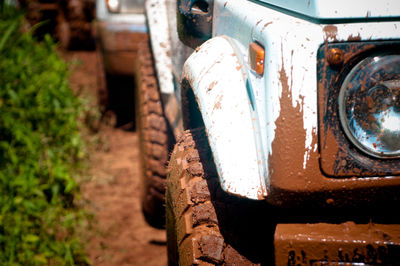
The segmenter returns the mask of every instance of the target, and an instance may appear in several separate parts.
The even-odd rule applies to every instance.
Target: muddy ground
[[[96,78],[97,60],[95,51],[81,51],[75,52],[63,52],[66,61],[75,62],[71,77],[72,87],[87,99],[92,99],[88,104],[92,110],[89,123],[100,130],[89,138],[91,145],[89,179],[83,183],[82,189],[83,199],[87,202],[88,210],[94,214],[94,228],[88,234],[88,240],[86,247],[92,265],[102,265],[107,266],[120,265],[167,265],[166,240],[165,230],[157,230],[147,225],[142,215],[140,201],[140,189],[138,136],[134,130],[133,111],[133,106],[126,106],[129,102],[131,97],[120,98],[128,101],[124,103],[118,102],[117,96],[113,106],[124,106],[123,113],[131,112],[131,115],[107,119],[99,125],[96,101],[98,87]],[[133,95],[133,89],[134,79],[124,78],[108,89],[117,91],[126,95]]]

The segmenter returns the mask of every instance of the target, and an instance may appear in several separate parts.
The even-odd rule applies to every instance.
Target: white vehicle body
[[[131,1],[125,0],[115,1],[119,3],[119,8],[118,12],[111,12],[107,6],[106,0],[96,0],[96,7],[97,33],[102,54],[103,54],[105,68],[107,73],[121,75],[133,75],[136,57],[137,43],[144,38],[147,31],[146,20],[144,12],[144,0],[139,0]]]
[[[140,31],[145,31],[145,27],[143,30],[143,25],[145,25],[144,6],[144,1],[142,0],[130,1],[133,3],[129,5],[129,1],[121,1],[121,12],[110,12],[107,7],[106,0],[96,0],[96,19],[99,21],[107,21],[113,23],[118,23],[131,24],[133,28],[136,25]]]
[[[283,1],[267,0],[259,1],[237,0],[233,1],[221,0],[214,0],[212,38],[202,45],[189,57],[184,66],[182,77],[188,81],[194,93],[202,115],[222,188],[232,194],[251,199],[268,199],[275,188],[281,186],[280,181],[274,181],[274,176],[280,173],[273,161],[286,161],[285,154],[275,149],[274,142],[284,142],[280,132],[287,128],[279,128],[280,122],[293,117],[287,113],[296,111],[296,121],[286,122],[288,128],[298,126],[297,131],[303,132],[302,136],[296,140],[296,147],[292,147],[290,142],[280,144],[288,149],[304,150],[298,156],[299,160],[285,162],[292,170],[286,168],[288,176],[304,176],[304,191],[314,185],[307,176],[307,168],[318,166],[318,156],[311,156],[318,151],[318,133],[317,52],[321,45],[336,42],[386,40],[400,39],[400,6],[396,0],[378,1]],[[155,56],[156,65],[162,91],[175,98],[174,102],[180,105],[180,88],[172,82],[173,70],[164,68],[172,63],[165,63],[165,56]],[[257,75],[251,68],[249,62],[249,45],[255,41],[265,48],[264,75]],[[163,50],[158,39],[163,38],[163,43],[171,37],[163,36],[170,30],[164,25],[162,30],[163,34],[151,40],[153,49],[157,55],[169,54],[170,45]],[[168,0],[150,0],[147,5],[150,33],[159,29],[151,15],[155,6],[149,3],[157,2],[166,7]],[[347,180],[334,181],[330,184],[337,187],[345,185]],[[367,184],[371,180],[365,179],[360,184]],[[173,122],[172,125],[175,130],[179,123]],[[174,93],[170,92],[173,85]]]

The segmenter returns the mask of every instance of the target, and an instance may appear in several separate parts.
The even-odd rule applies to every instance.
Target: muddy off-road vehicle
[[[61,47],[65,49],[74,48],[94,48],[94,37],[93,37],[91,24],[95,15],[95,0],[19,0],[18,3],[20,7],[26,10],[26,15],[27,19],[31,25],[35,25],[41,22],[43,23],[36,31],[39,35],[47,33],[53,34],[59,42]]]
[[[143,209],[151,224],[162,226],[165,186],[166,221],[169,263],[173,265],[252,265],[400,265],[400,219],[399,214],[400,184],[400,6],[397,0],[372,1],[274,0],[148,0],[146,6],[151,45],[142,44],[139,60],[138,115],[145,178]]]
[[[144,6],[144,0],[96,0],[96,9],[97,31],[99,47],[102,55],[106,73],[114,75],[134,75],[135,63],[137,55],[137,44],[142,40],[147,38],[147,29],[145,21]]]
[[[135,62],[137,58],[138,44],[143,40],[147,40],[148,35],[144,10],[144,0],[96,0],[96,18],[97,54],[98,62],[97,66],[98,94],[98,99],[100,108],[103,118],[116,116],[116,125],[119,126],[123,125],[134,118],[133,97],[133,92],[135,69]]]

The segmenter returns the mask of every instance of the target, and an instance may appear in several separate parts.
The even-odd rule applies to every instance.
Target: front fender
[[[219,36],[207,41],[189,57],[184,66],[182,78],[185,82],[189,83],[194,94],[202,116],[221,185],[226,192],[251,199],[263,199],[267,194],[267,189],[265,183],[265,178],[268,174],[263,162],[265,162],[260,143],[258,120],[256,114],[256,107],[251,95],[251,87],[246,68],[241,57],[240,53],[231,39],[225,36]]]
[[[147,0],[145,4],[147,21],[150,33],[149,35],[155,63],[157,77],[161,93],[166,94],[172,94],[174,91],[173,79],[171,70],[172,62],[170,54],[171,54],[171,45],[169,40],[168,25],[167,4],[167,0]]]

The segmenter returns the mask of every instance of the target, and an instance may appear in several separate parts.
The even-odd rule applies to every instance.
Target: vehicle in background
[[[62,48],[67,49],[94,49],[94,38],[91,25],[95,15],[95,0],[19,0],[20,7],[26,9],[26,17],[31,25],[35,25],[43,21],[43,23],[35,32],[40,35],[47,33],[50,33],[57,38]]]
[[[144,0],[96,0],[96,25],[98,64],[98,76],[99,98],[101,111],[104,115],[109,110],[113,110],[117,115],[118,119],[122,116],[127,116],[122,120],[129,120],[131,115],[133,116],[133,92],[135,68],[135,63],[137,58],[138,44],[141,41],[148,38],[146,22],[144,12]],[[126,88],[131,91],[129,93],[118,84],[131,83],[131,88]],[[111,87],[118,87],[112,91],[107,88]],[[118,102],[119,106],[115,106],[114,102]],[[117,121],[117,125],[121,123]]]
[[[213,264],[236,265],[397,265],[400,260],[400,221],[396,211],[400,197],[400,7],[395,0],[375,1],[354,1],[202,0],[148,0],[146,4],[151,46],[144,46],[138,89],[141,96],[137,117],[141,119],[141,142],[145,163],[144,206],[161,207],[166,183],[166,209],[169,263],[183,265]],[[154,220],[163,210],[146,213]],[[172,145],[176,138],[176,145],[171,153]],[[390,204],[392,210],[383,208]]]
[[[137,55],[137,46],[140,41],[147,37],[147,30],[144,12],[144,0],[97,0],[96,5],[96,14],[98,39],[101,51],[103,56],[105,69],[107,74],[128,75],[134,75],[135,63]]]

